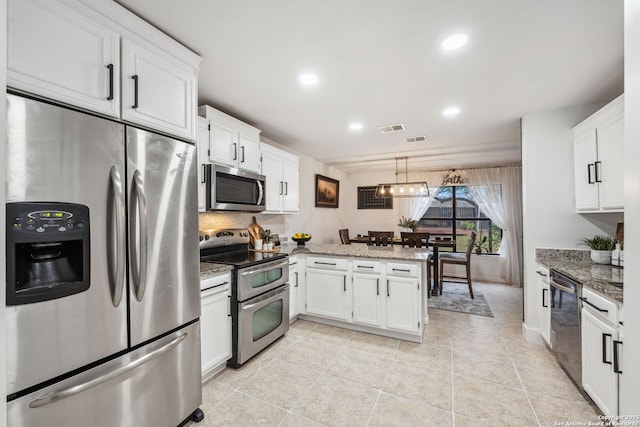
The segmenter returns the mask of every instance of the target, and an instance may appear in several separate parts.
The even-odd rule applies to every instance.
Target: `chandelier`
[[[429,197],[429,190],[427,181],[407,182],[408,176],[408,169],[407,165],[408,161],[408,157],[404,157],[400,158],[395,158],[396,167],[395,168],[396,183],[383,183],[377,185],[375,196],[379,198],[389,198],[412,197]],[[398,160],[405,160],[405,182],[401,183],[398,182]]]

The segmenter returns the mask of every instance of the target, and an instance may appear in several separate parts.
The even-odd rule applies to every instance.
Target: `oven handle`
[[[286,257],[281,260],[276,261],[267,263],[259,264],[256,268],[242,269],[240,275],[244,277],[245,276],[251,275],[257,272],[265,271],[265,270],[277,267],[288,267],[288,260]]]
[[[259,295],[244,303],[239,303],[239,311],[242,310],[250,309],[256,306],[269,300],[275,300],[280,295],[284,293],[288,293],[289,289],[289,284],[285,285],[260,295]]]
[[[559,284],[553,281],[553,280],[551,281],[550,282],[550,286],[554,286],[553,287],[569,294],[575,294],[576,292],[576,290]]]

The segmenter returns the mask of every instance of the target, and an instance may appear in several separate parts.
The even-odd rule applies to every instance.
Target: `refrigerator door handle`
[[[175,338],[168,343],[159,348],[148,353],[141,357],[111,371],[93,378],[80,384],[76,384],[61,390],[51,392],[47,394],[37,398],[29,403],[29,408],[37,408],[75,395],[125,374],[152,360],[160,356],[174,348],[188,337],[188,333],[185,333]]]
[[[130,249],[133,259],[132,271],[136,298],[139,303],[143,299],[146,287],[147,271],[148,239],[147,208],[146,199],[141,174],[137,169],[133,174],[132,196],[134,192],[139,221],[139,230],[132,230],[132,235],[130,239]],[[130,214],[131,222],[131,226],[135,227],[137,223],[134,215],[136,210],[132,207]],[[139,248],[136,247],[136,241],[135,236],[139,231]],[[139,267],[136,271],[136,269],[139,263]]]
[[[115,244],[108,245],[109,257],[110,260],[115,260],[115,274],[109,274],[112,281],[112,300],[114,307],[118,307],[121,301],[124,288],[125,276],[125,265],[126,261],[125,256],[126,252],[125,245],[124,217],[125,215],[123,205],[123,188],[120,174],[116,165],[112,165],[110,172],[110,182],[113,193],[113,197],[115,213]]]

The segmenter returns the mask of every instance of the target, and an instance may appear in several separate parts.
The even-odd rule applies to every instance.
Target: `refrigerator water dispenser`
[[[45,301],[68,296],[87,290],[90,285],[90,242],[89,209],[84,205],[68,203],[26,202],[24,203],[7,203],[7,305],[18,305]]]

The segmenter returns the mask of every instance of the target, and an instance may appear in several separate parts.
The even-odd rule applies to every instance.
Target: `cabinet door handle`
[[[347,275],[343,276],[343,282],[344,292],[346,292],[346,276]]]
[[[295,281],[296,279],[295,287],[298,287],[299,286],[298,281],[299,279],[298,272],[295,272],[295,277],[296,277]]]
[[[544,288],[542,291],[542,307],[546,308],[548,307],[548,303],[546,303],[545,298],[545,291],[549,292],[549,289]]]
[[[580,300],[586,303],[600,312],[608,312],[608,310],[606,309],[602,309],[590,302],[584,297],[579,297]]]
[[[243,146],[239,147],[241,148],[241,163],[244,163],[245,161],[245,147]]]
[[[233,143],[233,156],[234,154],[233,160],[237,160],[237,143]]]
[[[611,338],[613,336],[610,334],[606,333],[602,333],[602,363],[607,364],[612,364],[611,360],[607,360],[607,346],[608,348],[607,341],[607,337]]]
[[[619,357],[618,345],[622,345],[622,341],[614,340],[613,341],[613,371],[616,373],[622,374],[622,370],[620,370]]]
[[[595,184],[595,181],[592,180],[591,166],[592,167],[595,165],[592,163],[587,165],[588,173],[588,184]]]
[[[139,82],[138,75],[133,75],[132,78],[134,81],[134,103],[132,106],[133,109],[137,109],[139,105],[138,104],[138,100]]]
[[[109,101],[113,100],[113,94],[114,90],[113,85],[114,81],[113,79],[114,77],[113,72],[114,68],[113,64],[108,64],[107,67],[109,71],[109,94],[107,98]]]
[[[201,183],[206,183],[206,164],[202,164],[202,174]]]
[[[601,170],[601,161],[597,161],[594,163],[595,177],[595,182],[598,183],[602,182],[599,170]]]
[[[280,190],[279,195],[283,195],[283,181],[281,181],[279,182],[280,188]]]
[[[389,279],[387,279],[387,297],[390,297],[389,284]]]
[[[376,279],[376,285],[377,293],[378,297],[380,295],[379,290],[379,278]]]
[[[232,316],[231,311],[231,297],[232,296],[228,295],[228,317],[231,317]]]

